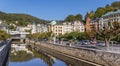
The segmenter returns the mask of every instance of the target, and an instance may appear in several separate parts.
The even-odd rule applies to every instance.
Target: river
[[[93,66],[93,65],[80,61],[69,58],[56,53],[44,52],[40,51],[36,51],[28,47],[26,47],[26,44],[18,44],[20,45],[16,44],[12,44],[11,52],[10,57],[10,59],[9,66]]]

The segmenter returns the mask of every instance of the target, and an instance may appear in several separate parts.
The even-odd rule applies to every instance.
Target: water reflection
[[[27,48],[25,44],[21,44],[17,45],[18,44],[12,44],[12,48],[10,58],[10,66],[93,66],[93,65],[82,62],[75,60],[74,60],[71,58],[61,55],[58,53],[53,52],[41,51],[43,50],[39,51],[36,51],[28,47]]]
[[[41,58],[39,59],[43,60],[43,62],[47,64],[49,66],[53,66],[53,64],[54,64],[56,59],[52,56],[51,55],[47,55],[46,53],[36,51],[30,48],[27,48],[33,52],[35,58]]]
[[[53,64],[56,66],[55,61],[57,62],[57,61],[60,62],[65,66],[66,66],[65,63],[59,60],[56,60],[58,61],[55,60],[57,59],[52,56],[42,52],[39,52],[27,47],[27,49],[25,44],[18,45],[14,44],[13,44],[12,43],[12,48],[10,58],[10,66],[18,66],[16,65],[21,66],[22,65],[23,66],[25,63],[25,66],[28,64],[26,63],[31,64],[33,64],[28,66],[32,66],[36,63],[33,62],[38,62],[37,64],[37,66],[38,66],[38,64],[41,65],[43,64],[41,63],[46,63],[42,65],[44,66],[53,66]],[[37,61],[41,61],[39,62]]]

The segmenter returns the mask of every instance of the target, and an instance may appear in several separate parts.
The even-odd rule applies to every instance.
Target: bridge
[[[13,37],[17,37],[26,38],[26,35],[31,33],[27,32],[21,31],[10,31],[9,34]]]
[[[15,44],[25,43],[25,39],[27,38],[17,37],[12,37],[11,40],[12,38],[12,43]]]

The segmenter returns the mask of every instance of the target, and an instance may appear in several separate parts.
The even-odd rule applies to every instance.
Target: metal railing
[[[7,62],[8,64],[8,59],[9,57],[11,44],[11,40],[3,42],[0,44],[1,45],[0,48],[0,66],[8,66]]]

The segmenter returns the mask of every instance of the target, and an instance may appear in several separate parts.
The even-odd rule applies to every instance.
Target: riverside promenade
[[[115,52],[113,51],[115,50],[111,51],[110,50],[111,48],[106,49],[105,47],[101,49],[100,48],[96,49],[95,47],[95,49],[91,48],[79,47],[73,47],[57,44],[51,44],[46,42],[42,42],[30,40],[27,39],[26,42],[28,45],[37,50],[43,50],[43,51],[45,50],[50,52],[54,52],[52,51],[59,53],[72,57],[77,59],[81,59],[87,61],[89,62],[87,63],[92,63],[97,66],[99,65],[100,66],[100,65],[103,66],[101,65],[108,66],[120,66],[120,62],[119,64],[120,60],[120,53],[119,51]],[[118,48],[117,50],[119,50]]]

